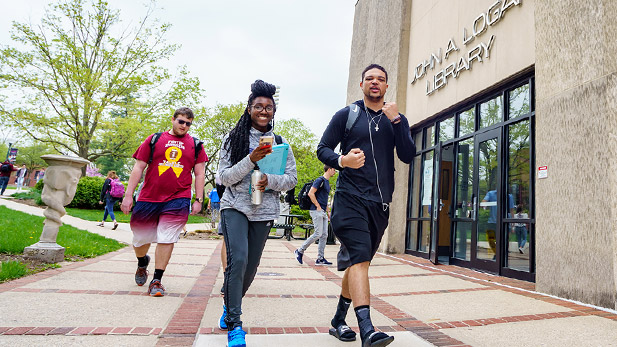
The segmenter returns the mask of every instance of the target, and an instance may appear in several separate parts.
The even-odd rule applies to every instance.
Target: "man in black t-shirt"
[[[372,63],[363,70],[360,86],[365,97],[336,112],[323,134],[317,149],[318,158],[324,163],[340,170],[332,208],[331,221],[333,232],[341,244],[337,260],[337,269],[344,272],[341,294],[335,315],[331,322],[330,334],[343,341],[354,341],[357,335],[345,322],[348,309],[353,301],[363,347],[382,347],[391,343],[394,337],[375,330],[370,317],[370,299],[369,266],[378,248],[388,223],[390,205],[394,188],[394,153],[403,162],[409,164],[415,156],[415,146],[410,134],[409,124],[405,116],[399,113],[396,103],[384,101],[388,77],[384,67]],[[355,122],[349,128],[347,123],[351,114],[357,114]],[[340,143],[341,155],[333,151]]]
[[[332,265],[332,263],[326,260],[324,256],[325,247],[327,239],[328,221],[327,206],[330,189],[329,180],[337,171],[328,165],[324,165],[324,174],[316,179],[308,193],[308,195],[312,203],[309,210],[314,226],[314,233],[303,243],[301,247],[294,251],[296,258],[301,265],[303,263],[302,256],[309,246],[319,239],[318,256],[315,265]]]

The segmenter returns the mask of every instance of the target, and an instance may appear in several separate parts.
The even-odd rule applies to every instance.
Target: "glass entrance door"
[[[500,162],[501,131],[497,129],[476,135],[474,143],[475,155],[472,204],[473,208],[472,213],[473,222],[471,240],[471,261],[475,267],[491,271],[498,272],[500,255],[501,206],[500,199],[501,195]]]

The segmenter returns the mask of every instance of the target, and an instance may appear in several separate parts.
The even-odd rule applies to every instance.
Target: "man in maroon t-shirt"
[[[151,139],[156,134],[151,135],[142,143],[133,156],[137,160],[131,173],[121,208],[125,215],[129,213],[133,204],[133,194],[145,168],[147,167],[143,185],[131,217],[130,223],[133,234],[133,247],[138,260],[138,266],[135,276],[136,284],[141,286],[146,283],[148,276],[147,267],[151,259],[147,254],[151,243],[157,243],[155,255],[155,271],[147,292],[152,296],[163,296],[165,292],[161,280],[172,253],[174,246],[188,219],[191,196],[192,170],[195,175],[195,193],[197,198],[192,207],[192,214],[196,214],[202,208],[205,179],[205,163],[208,159],[201,145],[196,148],[196,141],[187,133],[194,117],[191,109],[184,107],[176,110],[172,118],[172,129],[160,134],[151,156]]]

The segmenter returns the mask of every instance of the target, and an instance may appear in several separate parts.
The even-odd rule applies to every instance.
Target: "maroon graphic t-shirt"
[[[146,173],[144,184],[139,195],[138,201],[155,202],[164,202],[179,198],[191,198],[192,170],[196,163],[202,163],[208,160],[204,150],[200,150],[196,162],[195,159],[195,144],[193,139],[188,133],[181,137],[169,134],[167,130],[166,132],[162,133],[155,145],[155,149],[152,161],[148,166]],[[150,142],[153,135],[149,136],[140,146],[133,155],[133,158],[147,162],[150,156]]]

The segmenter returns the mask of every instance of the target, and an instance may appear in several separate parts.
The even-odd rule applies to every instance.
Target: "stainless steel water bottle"
[[[263,192],[257,189],[257,185],[260,180],[262,179],[263,175],[258,166],[257,165],[251,175],[251,185],[250,189],[251,197],[251,203],[256,205],[260,205],[262,203],[263,199]]]

